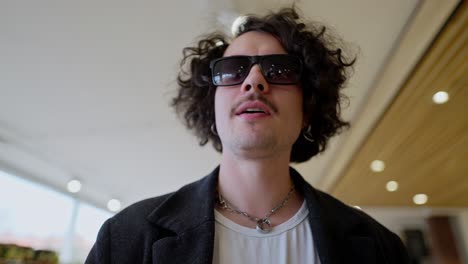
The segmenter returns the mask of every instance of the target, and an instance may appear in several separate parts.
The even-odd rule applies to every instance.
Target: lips
[[[245,115],[243,114],[250,115],[257,114],[270,115],[271,113],[270,109],[263,103],[259,101],[251,101],[243,103],[236,109],[235,114],[238,115]]]

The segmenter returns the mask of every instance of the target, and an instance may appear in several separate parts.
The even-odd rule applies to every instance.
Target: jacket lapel
[[[205,223],[200,226],[176,236],[167,237],[156,241],[153,245],[153,262],[158,264],[162,263],[173,264],[184,263],[204,264],[212,262],[214,234],[212,230],[213,223]]]
[[[308,219],[311,227],[315,246],[322,264],[355,263],[365,264],[368,263],[376,263],[375,246],[374,241],[365,230],[368,227],[363,227],[361,222],[352,209],[330,196],[313,188],[310,184],[308,184],[298,172],[291,168],[290,174],[294,183],[303,195],[308,207],[309,213]]]
[[[149,215],[147,219],[154,224],[163,229],[168,230],[168,235],[154,242],[152,247],[153,263],[161,264],[168,263],[212,263],[214,243],[214,202],[219,168],[217,168],[210,174],[201,180],[183,187],[183,188],[169,196],[164,202]]]
[[[321,264],[330,264],[339,263],[336,259],[335,255],[331,251],[332,248],[334,248],[333,241],[330,236],[327,223],[323,218],[324,216],[321,209],[321,205],[318,201],[315,189],[303,179],[301,175],[297,171],[290,167],[290,174],[294,183],[298,188],[306,201],[309,213],[308,219],[310,224],[313,235],[314,244],[319,255],[320,260]]]

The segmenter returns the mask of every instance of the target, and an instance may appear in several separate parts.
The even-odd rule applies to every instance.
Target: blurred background
[[[209,173],[219,163],[219,156],[210,145],[200,148],[197,139],[185,129],[169,104],[176,91],[176,78],[183,48],[194,44],[201,35],[215,31],[222,31],[229,35],[233,23],[238,16],[249,13],[263,14],[294,3],[304,17],[322,23],[348,43],[348,54],[358,54],[355,70],[345,92],[351,99],[343,114],[353,127],[332,140],[326,152],[303,164],[291,164],[313,185],[364,211],[402,237],[416,263],[468,263],[468,49],[468,14],[466,0],[364,0],[346,1],[330,0],[274,1],[231,0],[163,1],[54,1],[0,0],[0,260],[48,259],[49,263],[83,263],[95,239],[99,228],[106,219],[136,201],[173,191]]]

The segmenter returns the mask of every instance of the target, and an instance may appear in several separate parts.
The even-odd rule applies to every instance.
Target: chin
[[[240,138],[236,141],[236,145],[237,145],[239,149],[252,151],[266,149],[274,149],[277,144],[276,140],[270,137],[260,136],[254,136],[250,135],[250,136],[242,138]]]

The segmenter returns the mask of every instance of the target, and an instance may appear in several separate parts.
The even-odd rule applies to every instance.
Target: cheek
[[[288,101],[287,106],[289,110],[289,114],[291,115],[291,120],[295,122],[300,122],[300,126],[302,127],[302,124],[304,120],[303,105],[303,97],[302,92],[299,88],[295,91],[288,94],[286,95],[288,96],[283,97],[283,100]]]
[[[217,126],[222,124],[219,124],[228,117],[227,115],[229,112],[229,107],[230,107],[229,103],[229,99],[227,95],[224,91],[217,90],[215,94],[215,105],[214,103],[215,111],[215,118]]]
[[[294,129],[299,131],[303,129],[305,120],[304,121],[303,102],[302,96],[298,96],[293,100],[290,101],[293,102],[290,106],[291,124],[292,122],[291,127],[294,127]]]
[[[301,128],[303,127],[304,119],[304,113],[303,108],[304,100],[303,93],[301,88],[297,88],[299,89],[296,99],[296,104],[297,112],[300,117],[301,124]]]

